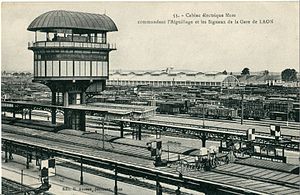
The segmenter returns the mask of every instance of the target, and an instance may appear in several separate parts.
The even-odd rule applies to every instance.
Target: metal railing
[[[28,42],[28,47],[30,48],[34,47],[45,48],[47,47],[52,48],[87,48],[104,49],[116,49],[116,44],[104,43],[99,43],[83,42],[79,42],[61,41],[39,41],[37,42]]]

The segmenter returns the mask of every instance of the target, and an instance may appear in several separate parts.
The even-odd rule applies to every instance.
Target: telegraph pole
[[[289,97],[287,97],[287,121],[286,125],[288,128],[289,123],[288,125],[289,119]]]
[[[241,90],[241,126],[243,124],[244,112],[244,106],[243,102],[244,96],[244,92],[245,91]]]
[[[24,175],[23,172],[23,168],[21,171],[21,192],[23,189],[22,190],[23,187],[23,179]]]
[[[103,150],[105,146],[104,145],[104,116],[102,119],[102,142]]]
[[[205,103],[203,99],[202,105],[203,107],[202,106],[202,111],[203,117],[202,115],[203,119],[203,129],[205,126],[205,116],[204,107],[204,103]]]

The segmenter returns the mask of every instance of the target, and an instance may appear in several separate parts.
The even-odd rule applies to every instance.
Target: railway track
[[[257,176],[255,176],[248,174],[244,174],[236,172],[227,171],[225,170],[221,170],[217,168],[217,169],[212,170],[212,172],[224,174],[228,175],[235,176],[242,178],[249,179],[254,179],[258,181],[261,181],[281,185],[289,187],[296,189],[299,189],[299,182],[296,184],[286,181],[280,181],[270,178],[265,178]]]
[[[151,160],[150,153],[146,148],[139,148],[139,152],[137,150],[138,147],[134,146],[127,146],[122,144],[112,143],[105,141],[105,148],[102,147],[102,140],[99,144],[99,140],[92,139],[79,137],[80,136],[71,135],[59,134],[44,132],[40,134],[34,131],[30,133],[23,132],[12,130],[3,130],[3,132],[11,134],[11,136],[15,135],[15,134],[29,137],[33,138],[37,138],[44,139],[48,141],[53,141],[61,143],[67,143],[78,146],[83,146],[88,147],[95,150],[100,150],[122,154],[124,154]]]
[[[215,120],[207,120],[205,119],[206,122],[204,128],[213,129],[218,129],[222,130],[229,131],[233,130],[237,132],[245,132],[246,128],[256,128],[256,132],[262,135],[270,135],[270,133],[269,126],[260,126],[244,124],[242,127],[240,124],[234,122],[228,123],[227,121],[223,123],[223,119],[218,122]],[[203,128],[203,120],[196,118],[175,117],[174,119],[174,116],[162,116],[160,115],[146,120],[146,121],[159,123],[172,124],[176,124],[184,126],[200,128]],[[293,139],[300,139],[300,127],[295,129],[289,129],[285,127],[282,127],[281,134],[284,136],[293,137]],[[215,121],[217,122],[214,126],[213,122]],[[235,124],[231,126],[230,124]],[[244,128],[244,130],[242,129],[240,128]],[[206,124],[209,123],[211,124]]]
[[[83,146],[88,147],[92,149],[105,151],[128,155],[154,161],[150,155],[150,151],[148,151],[146,145],[145,146],[111,142],[108,140],[104,140],[104,149],[103,146],[102,135],[96,134],[92,137],[83,137],[78,135],[74,135],[61,133],[56,133],[42,132],[38,130],[34,130],[30,129],[25,130],[12,127],[9,129],[3,128],[3,132],[13,134],[21,135],[29,137],[36,138],[46,139],[49,141],[55,141],[61,143],[66,143],[75,144],[78,146]],[[172,152],[172,149],[169,153],[169,158],[176,158],[179,152]],[[164,152],[163,158],[165,158],[167,154]]]
[[[299,122],[289,121],[280,121],[265,119],[259,120],[253,120],[245,119],[243,120],[244,124],[261,126],[268,127],[270,126],[270,124],[278,125],[286,129],[295,130],[300,130],[300,124]],[[197,120],[201,123],[204,120],[200,117],[192,117],[188,115],[172,115],[160,114],[156,114],[156,116],[162,117],[166,117],[182,119],[183,118]],[[219,119],[205,118],[205,121],[213,121],[227,123],[231,123],[240,124],[240,118],[236,118],[232,120]],[[49,117],[46,113],[44,114],[38,113],[34,113],[33,111],[32,115],[41,117],[46,118],[48,119]],[[101,121],[96,119],[90,118],[88,115],[87,117],[87,122],[96,123],[100,123]],[[63,116],[58,114],[57,119],[63,120]]]
[[[79,154],[83,154],[86,156],[95,157],[99,157],[109,159],[114,162],[121,163],[127,163],[132,167],[136,166],[146,168],[153,170],[159,170],[162,174],[166,172],[174,175],[178,175],[178,173],[174,167],[164,167],[157,169],[153,168],[152,161],[135,157],[128,155],[123,155],[116,153],[106,152],[108,151],[97,150],[79,145],[51,140],[21,135],[16,135],[4,132],[3,131],[2,136],[5,140],[8,139],[12,141],[21,140],[22,143],[27,144],[33,144],[38,147],[41,146],[45,147],[45,143],[50,150],[58,150],[70,153]],[[192,177],[197,179],[197,181],[213,182],[222,183],[222,185],[239,186],[239,188],[253,190],[257,190],[262,193],[263,193],[265,189],[269,189],[293,193],[298,192],[293,186],[285,186],[280,183],[276,184],[270,180],[259,181],[258,179],[252,178],[244,178],[239,175],[232,175],[221,173],[203,172],[190,172],[182,174],[187,178]],[[138,171],[137,168],[130,168],[127,173],[133,173]],[[169,180],[171,176],[165,176],[161,175],[159,179],[163,179]],[[245,185],[247,182],[252,184],[250,186],[263,186],[260,188],[255,188]],[[139,174],[152,175],[144,171],[143,171]],[[150,177],[156,177],[154,175]]]
[[[285,128],[290,129],[299,130],[300,128],[300,124],[299,122],[289,121],[280,121],[265,119],[257,120],[253,120],[245,119],[243,120],[244,124],[256,125],[260,126],[264,126],[269,127],[271,123],[272,124],[278,125]],[[165,117],[181,118],[185,118],[189,119],[198,120],[202,123],[203,119],[202,117],[194,117],[187,115],[172,115],[160,114],[156,114],[156,116]],[[228,123],[240,123],[241,121],[241,119],[239,118],[235,118],[231,120],[220,119],[206,118],[204,119],[207,121],[212,121]]]
[[[4,177],[1,177],[2,183],[2,193],[0,193],[5,195],[22,194],[36,194],[33,191],[36,189],[12,180]],[[51,193],[43,192],[44,195],[52,195]]]
[[[300,123],[296,122],[289,122],[289,126],[286,126],[286,122],[282,122],[271,120],[256,121],[250,120],[244,120],[244,124],[251,126],[251,125],[263,127],[269,127],[271,123],[272,124],[280,125],[284,130],[282,130],[281,134],[293,137],[296,139],[300,138]],[[158,114],[153,118],[148,119],[153,122],[166,122],[170,124],[169,120],[170,121],[176,121],[171,123],[173,124],[177,124],[186,126],[191,127],[191,126],[196,127],[197,127],[201,126],[203,122],[202,118],[186,116],[166,115]],[[217,122],[227,124],[238,124],[240,123],[239,119],[230,120],[205,118],[205,121]],[[86,120],[87,126],[95,127],[92,125],[88,125],[91,124],[100,125],[102,122],[98,119],[90,118],[88,115]],[[197,124],[187,124],[179,121],[184,119],[189,119],[197,122]],[[105,128],[112,129],[110,130],[118,129],[118,127],[110,125],[106,121]],[[49,119],[49,116],[39,113],[33,113],[33,116],[34,115],[48,119]],[[263,131],[258,131],[260,134],[265,135],[269,135],[269,130],[267,129]],[[57,117],[58,120],[63,120],[63,116],[59,115]],[[215,128],[214,126],[206,126],[206,128],[216,129]],[[224,128],[226,131],[231,129],[227,128]],[[236,132],[239,129],[235,129]],[[241,130],[240,132],[245,132]],[[161,119],[156,119],[159,118]]]
[[[196,120],[186,119],[182,119],[183,121],[177,121],[175,125],[182,126],[184,127],[185,126],[194,128],[202,128],[201,126],[199,127],[198,121]],[[244,134],[246,129],[242,130],[236,127],[234,128],[230,128],[216,127],[208,127],[206,126],[207,129],[212,130],[214,129],[220,131],[229,132],[240,133]],[[155,118],[154,123],[157,123],[174,125],[174,123],[175,122],[170,122],[168,117],[159,117],[159,119]],[[300,136],[292,136],[296,134],[294,133],[295,134],[290,133],[290,135],[284,135],[287,133],[282,133],[284,141],[285,140],[299,140],[300,138]],[[269,136],[269,131],[266,127],[265,129],[268,133],[259,131],[258,129],[258,134],[264,136]],[[117,126],[112,126],[110,123],[106,123],[105,127],[106,125],[114,128],[110,130],[119,130],[119,127]],[[123,154],[122,150],[123,148],[119,151],[115,150],[115,152]],[[109,149],[111,148],[106,148],[107,151],[113,151]],[[129,152],[129,153],[134,155],[136,153]],[[195,138],[192,136],[188,136],[186,137]],[[99,141],[98,139],[98,143],[94,143],[97,144],[99,147]],[[172,133],[167,135],[172,136],[173,136]],[[138,153],[137,155],[141,157],[140,153],[139,155]],[[94,147],[95,145],[91,146]],[[185,122],[187,120],[189,121]]]
[[[126,177],[118,175],[117,181],[118,179],[118,181],[133,185],[145,188],[156,191],[156,185],[143,181],[137,179],[133,177]],[[113,173],[109,173],[96,169],[89,167],[83,167],[83,171],[86,173],[88,173],[99,176],[114,180],[115,179],[115,175]],[[80,170],[80,165],[72,163],[73,162],[63,162],[58,164],[60,166],[61,166],[77,170]],[[175,190],[169,189],[171,188],[164,187],[163,190],[164,193],[171,194],[175,194]],[[189,193],[181,192],[181,194],[185,195],[189,195]]]
[[[113,190],[112,189],[104,188],[98,185],[96,186],[97,185],[87,184],[90,186],[98,189],[99,190],[108,191],[112,193],[113,193]],[[79,182],[75,179],[70,177],[66,177],[66,175],[62,175],[58,173],[56,173],[56,176],[60,176],[58,177],[63,178],[76,182]],[[66,187],[67,186],[63,185],[59,182],[51,180],[50,183],[51,186],[53,184],[58,186],[62,188]],[[49,193],[43,193],[46,195],[54,195],[54,194],[47,192]],[[25,165],[22,163],[14,161],[14,163],[20,164],[21,165]],[[34,176],[30,176],[30,177],[35,179],[39,179],[39,178]],[[9,171],[15,171],[10,169],[5,168],[2,169],[5,169]],[[61,165],[62,167],[71,168],[71,167]],[[120,192],[117,194],[124,195],[125,195],[124,193],[120,193]],[[18,193],[19,195],[22,193]],[[9,192],[7,195],[9,194],[10,195]]]

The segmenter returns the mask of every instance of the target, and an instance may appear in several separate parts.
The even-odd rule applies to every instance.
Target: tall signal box
[[[63,105],[66,107],[73,104],[84,104],[86,99],[86,93],[98,92],[104,90],[105,85],[109,75],[109,52],[117,49],[116,46],[107,42],[108,33],[118,30],[112,19],[106,15],[59,10],[55,10],[44,13],[33,20],[26,30],[34,31],[34,41],[28,44],[28,49],[32,50],[34,54],[34,77],[33,82],[38,82],[47,86],[52,90],[52,105]],[[79,129],[84,130],[85,114],[78,112],[69,113],[70,117],[67,121],[65,117],[65,124],[67,128]],[[55,117],[52,112],[52,122],[55,122]]]

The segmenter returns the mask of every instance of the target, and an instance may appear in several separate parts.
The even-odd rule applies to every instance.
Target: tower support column
[[[80,94],[81,98],[80,96],[81,102],[81,104],[85,104],[86,102],[86,94],[87,93],[83,92]]]
[[[67,91],[63,93],[63,100],[64,98],[63,104],[65,107],[69,106],[69,95]]]
[[[120,137],[123,138],[124,136],[124,125],[123,121],[121,121],[120,126]]]
[[[86,129],[86,122],[85,111],[80,111],[79,116],[79,128],[81,131],[85,131]]]
[[[143,125],[139,124],[138,129],[138,140],[141,140],[141,134],[142,136],[141,129],[142,131],[142,126]]]
[[[56,108],[51,108],[51,122],[52,124],[56,124]],[[56,105],[56,92],[52,92],[52,105]]]
[[[32,109],[29,109],[29,120],[33,119],[32,118]]]
[[[202,147],[206,147],[206,143],[207,137],[204,135],[201,137]]]
[[[8,143],[6,142],[4,142],[5,144],[4,143],[5,147],[5,161],[7,164],[8,160]]]

